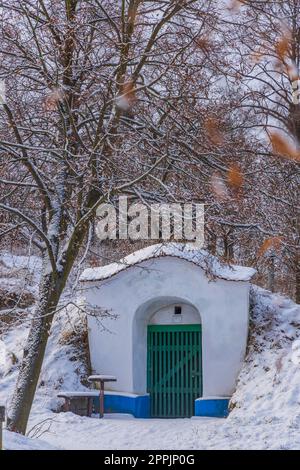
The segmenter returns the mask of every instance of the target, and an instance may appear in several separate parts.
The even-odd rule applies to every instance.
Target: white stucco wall
[[[174,323],[173,305],[182,305],[182,323],[202,323],[202,350],[203,396],[230,396],[234,390],[237,376],[244,358],[248,334],[249,282],[217,280],[209,281],[201,268],[185,260],[169,257],[147,260],[137,266],[130,267],[109,279],[99,282],[87,282],[83,284],[87,302],[108,310],[117,315],[117,319],[109,318],[102,319],[101,323],[91,316],[88,319],[90,352],[93,372],[116,375],[117,383],[108,384],[108,389],[134,393],[146,393],[147,346],[147,325],[151,323]]]

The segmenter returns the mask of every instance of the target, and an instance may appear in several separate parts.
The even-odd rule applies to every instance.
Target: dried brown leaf
[[[242,188],[244,181],[244,177],[238,165],[234,164],[229,168],[227,176],[228,183],[231,187],[235,189],[239,189]]]
[[[220,145],[224,142],[224,137],[221,131],[220,132],[220,127],[219,123],[216,119],[212,117],[209,117],[205,120],[204,125],[206,131],[209,136],[210,140],[216,145]]]
[[[282,135],[275,131],[271,131],[273,132],[270,132],[270,139],[274,153],[285,158],[286,158],[299,161],[300,159],[300,154],[299,150],[295,149],[290,142],[287,141]]]
[[[283,61],[287,55],[289,50],[290,44],[290,35],[287,31],[285,34],[281,36],[281,37],[278,41],[275,46],[275,49],[276,53],[280,59],[281,60]]]
[[[136,90],[134,82],[132,80],[128,80],[121,85],[120,89],[120,93],[117,99],[117,106],[124,110],[128,110],[132,108],[132,107],[136,101]]]
[[[269,238],[264,240],[258,252],[258,255],[259,257],[266,253],[268,250],[272,248],[276,250],[277,251],[279,251],[281,246],[282,240],[282,238],[280,237],[271,237]]]

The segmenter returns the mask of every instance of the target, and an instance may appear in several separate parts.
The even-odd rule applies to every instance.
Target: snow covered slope
[[[300,335],[300,306],[288,298],[275,294],[253,286],[251,294],[251,308],[250,333],[247,356],[238,380],[237,389],[231,401],[232,410],[231,419],[235,417],[255,423],[284,420],[288,426],[300,425],[300,343],[299,339]]]

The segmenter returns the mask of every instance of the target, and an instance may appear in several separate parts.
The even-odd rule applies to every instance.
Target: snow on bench
[[[70,398],[75,397],[73,398],[80,397],[99,397],[99,390],[93,390],[95,391],[78,392],[74,391],[74,392],[67,391],[69,392],[60,392],[57,396],[60,398]],[[109,391],[104,391],[104,394],[111,395],[129,397],[136,398],[140,396],[144,396],[146,394],[137,394],[126,392],[117,391],[113,391],[107,390]]]
[[[90,382],[94,382],[99,381],[99,382],[103,381],[104,382],[113,381],[117,381],[116,377],[111,375],[92,375],[88,377],[88,379]]]
[[[93,391],[75,392],[70,391],[66,392],[60,392],[57,396],[60,398],[64,398],[89,397],[98,397],[99,395],[99,391],[95,390]]]

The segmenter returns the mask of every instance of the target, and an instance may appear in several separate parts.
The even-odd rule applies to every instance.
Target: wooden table
[[[89,382],[95,383],[99,383],[99,404],[100,408],[99,413],[99,418],[102,418],[104,414],[104,386],[105,382],[115,382],[117,381],[116,377],[109,375],[92,375],[88,377]]]

